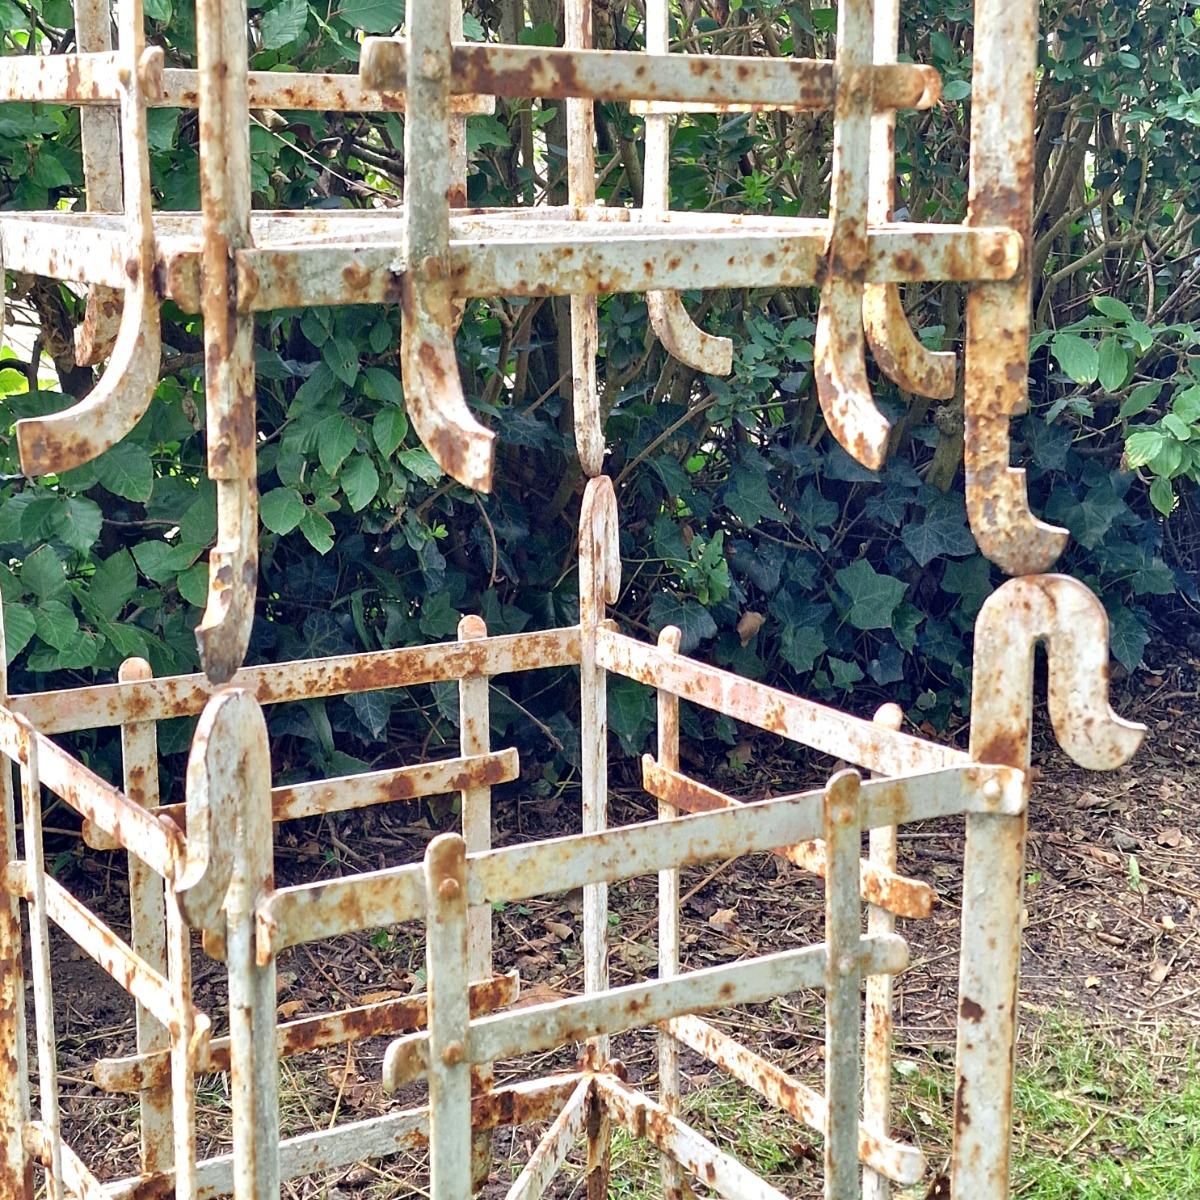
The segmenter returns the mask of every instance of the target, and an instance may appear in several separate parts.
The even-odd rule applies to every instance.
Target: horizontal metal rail
[[[0,102],[36,102],[81,105],[97,103],[116,104],[128,89],[122,82],[122,72],[128,69],[123,55],[116,51],[42,55],[6,55],[0,58]],[[147,48],[138,67],[141,86],[147,97],[161,97],[164,55],[160,47]]]
[[[115,844],[128,850],[165,879],[173,879],[184,848],[182,833],[172,823],[133,801],[119,789],[101,778],[38,729],[28,727],[33,724],[0,703],[0,752],[17,762],[27,766],[22,738],[27,736],[37,744],[38,782],[64,801]]]
[[[579,664],[579,628],[569,627],[549,630],[248,667],[238,671],[228,685],[249,689],[260,704],[266,705],[398,687],[458,680],[471,675],[499,675]],[[58,733],[199,714],[217,688],[204,674],[195,674],[10,696],[6,708],[26,716],[43,733]],[[4,708],[0,707],[0,738],[3,732]]]
[[[284,1181],[333,1170],[353,1164],[427,1146],[429,1138],[429,1109],[423,1106],[349,1123],[279,1141],[280,1178]],[[579,1073],[546,1076],[538,1080],[497,1088],[472,1100],[472,1126],[478,1130],[553,1119],[583,1078]],[[103,1200],[159,1200],[171,1192],[172,1174],[167,1172],[149,1176],[137,1176],[104,1185]],[[233,1192],[233,1155],[227,1154],[198,1161],[196,1200],[210,1200]]]
[[[823,830],[824,789],[679,818],[670,822],[653,821],[473,854],[467,856],[467,892],[470,905],[508,903],[605,882],[610,883],[723,858],[773,850],[817,837]],[[258,907],[258,956],[262,963],[289,946],[365,929],[425,918],[423,864],[414,864],[280,889],[263,898]],[[1024,773],[1013,769],[969,762],[909,778],[864,780],[861,785],[861,827],[867,829],[970,812],[1019,813],[1025,806]]]
[[[593,1086],[591,1078],[584,1078],[577,1086],[506,1193],[505,1200],[539,1200],[562,1164],[585,1129]]]
[[[470,1023],[466,1053],[471,1063],[487,1062],[540,1051],[648,1025],[676,1016],[759,1002],[805,988],[823,988],[827,977],[828,955],[824,943],[693,971],[682,975],[595,992],[478,1019]],[[411,1034],[392,1043],[384,1059],[383,1087],[391,1092],[428,1068],[429,1033]],[[903,939],[893,934],[861,938],[854,967],[863,974],[898,973],[908,966],[908,948]]]
[[[603,627],[597,634],[596,653],[599,665],[611,672],[663,690],[731,718],[874,771],[894,775],[933,770],[968,762],[964,752],[916,738],[681,655],[668,652]]]
[[[596,1074],[595,1084],[602,1103],[612,1117],[635,1138],[645,1138],[707,1188],[728,1200],[788,1200],[787,1196],[648,1097],[628,1087],[610,1075]]]
[[[519,777],[519,756],[515,747],[503,750],[459,757],[438,762],[411,765],[290,785],[283,785],[272,788],[272,816],[275,823],[296,819],[363,808],[379,804],[413,800],[510,782]],[[118,844],[85,822],[84,831],[85,842],[93,849],[112,850]],[[155,812],[172,820],[182,829],[186,829],[186,804],[178,803],[158,807]]]
[[[906,877],[863,858],[861,862],[861,894],[863,899],[898,915],[913,918],[929,917],[936,895],[928,883]],[[643,788],[652,796],[670,805],[679,812],[692,813],[721,810],[746,803],[661,765],[649,754],[643,756]],[[778,848],[772,852],[802,869],[824,878],[826,873],[825,845],[823,839],[814,839],[791,846]]]
[[[45,875],[44,879],[46,915],[129,994],[147,1009],[163,1026],[174,1034],[179,1032],[181,1016],[167,980],[143,959],[98,917],[51,876]],[[5,882],[9,891],[28,901],[34,896],[27,864],[12,861],[5,872]]]
[[[481,94],[507,98],[588,99],[606,101],[738,102],[819,111],[832,109],[836,89],[834,63],[828,60],[774,58],[728,55],[700,55],[457,42],[451,50],[450,94]],[[873,68],[873,92],[878,110],[931,107],[940,96],[940,77],[934,68],[915,64],[891,64]],[[395,90],[404,88],[408,67],[408,45],[403,39],[365,38],[362,47],[360,73],[367,89]]]
[[[711,1024],[692,1015],[667,1020],[661,1026],[672,1038],[722,1069],[784,1112],[823,1135],[827,1132],[828,1110],[825,1099],[821,1094],[722,1032]],[[925,1156],[914,1146],[874,1133],[859,1122],[859,1155],[862,1162],[894,1182],[907,1186],[920,1182],[926,1170]]]
[[[423,993],[290,1021],[276,1027],[276,1055],[282,1058],[374,1037],[395,1035],[419,1029],[427,1023],[427,995]],[[130,1093],[170,1084],[170,1057],[166,1051],[97,1060],[92,1069],[96,1086],[110,1093]],[[472,1016],[484,1015],[511,1004],[519,997],[519,976],[515,971],[469,985],[469,1006]],[[225,1072],[231,1069],[229,1037],[212,1038],[194,1068],[201,1072]]]

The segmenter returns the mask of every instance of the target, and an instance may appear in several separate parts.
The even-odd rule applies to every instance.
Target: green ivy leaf
[[[340,474],[339,481],[353,511],[358,512],[365,508],[377,495],[379,484],[379,477],[371,458],[365,454],[355,456]]]
[[[276,6],[262,14],[260,25],[261,40],[263,49],[272,50],[279,49],[298,39],[304,33],[308,16],[308,0],[282,0]]]
[[[1060,333],[1055,335],[1051,342],[1051,352],[1064,372],[1077,384],[1084,385],[1095,383],[1099,373],[1099,356],[1095,345],[1077,334]]]
[[[654,693],[647,687],[630,679],[610,674],[607,679],[607,703],[609,728],[618,738],[626,752],[632,754],[640,753],[652,728],[654,716]]]
[[[372,428],[373,438],[378,448],[385,458],[389,458],[403,441],[408,431],[408,420],[403,410],[390,404],[379,410],[374,419]]]
[[[3,603],[4,637],[6,660],[9,664],[23,651],[36,632],[36,619],[28,607],[23,605]]]
[[[716,636],[718,628],[710,613],[698,601],[681,598],[669,592],[656,594],[651,603],[649,614],[650,626],[658,632],[667,625],[677,625],[681,632],[681,650],[685,653],[691,652],[702,642]]]
[[[966,525],[963,513],[955,506],[938,504],[929,508],[920,524],[908,524],[901,530],[901,540],[920,566],[924,567],[936,557],[960,557],[972,554],[975,550],[975,541]]]
[[[70,497],[58,506],[51,520],[52,534],[69,547],[81,553],[89,551],[99,536],[103,521],[101,508],[94,501],[81,497]]]
[[[350,694],[346,699],[359,720],[374,738],[378,739],[387,727],[393,706],[394,692],[385,689],[374,691]]]
[[[1107,336],[1101,341],[1098,353],[1098,379],[1105,391],[1112,393],[1121,389],[1127,381],[1130,369],[1129,355],[1116,337]]]
[[[1118,605],[1109,609],[1109,639],[1111,651],[1127,670],[1133,671],[1140,665],[1143,653],[1150,640],[1150,634],[1147,625],[1132,608],[1124,605]]]
[[[404,21],[405,5],[394,0],[342,0],[339,9],[340,16],[350,25],[369,34],[387,34],[392,32]]]
[[[903,581],[876,571],[866,559],[861,558],[836,572],[835,577],[838,587],[849,597],[850,605],[845,618],[856,628],[864,630],[889,628],[894,611],[906,592],[907,586]]]
[[[293,531],[303,521],[306,511],[304,503],[298,492],[291,488],[277,488],[265,494],[260,501],[260,515],[263,525],[273,533],[284,535]]]
[[[138,443],[126,440],[118,443],[102,454],[95,461],[98,481],[107,491],[133,501],[144,503],[150,499],[153,487],[153,464],[146,449]]]
[[[129,551],[123,549],[116,552],[98,564],[93,574],[88,592],[89,599],[101,615],[111,620],[115,619],[132,596],[137,585],[137,574],[134,561]]]
[[[317,432],[317,446],[318,458],[322,466],[331,476],[335,476],[347,456],[353,451],[356,440],[356,434],[350,419],[342,413],[334,413],[322,420]]]
[[[63,564],[51,547],[44,544],[27,557],[23,562],[20,573],[21,583],[41,601],[45,601],[61,592],[66,587],[66,574]]]
[[[1162,382],[1152,382],[1139,385],[1133,389],[1120,407],[1119,414],[1120,419],[1126,419],[1139,415],[1149,409],[1157,401],[1162,389]]]

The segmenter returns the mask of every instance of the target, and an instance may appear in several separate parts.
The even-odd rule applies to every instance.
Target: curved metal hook
[[[933,352],[919,340],[904,310],[897,284],[867,284],[864,289],[863,318],[866,337],[875,362],[884,375],[906,391],[935,399],[949,399],[954,395],[958,357],[952,352]]]
[[[258,567],[257,488],[254,478],[216,479],[218,531],[217,540],[209,556],[208,591],[204,613],[195,633],[204,671],[213,682],[220,684],[230,680],[244,660],[252,631]]]
[[[162,78],[162,50],[145,48],[142,4],[132,0],[121,6],[120,45],[127,66],[122,76],[122,166],[125,183],[125,211],[132,249],[125,268],[129,278],[116,341],[108,367],[88,397],[62,412],[17,421],[16,432],[22,470],[28,477],[63,472],[93,459],[127,435],[149,407],[158,381],[161,353],[160,305],[154,283],[155,247],[147,145],[146,94]]]
[[[1027,764],[1031,722],[1034,650],[1037,642],[1045,642],[1049,671],[1049,706],[1054,731],[1061,747],[1077,764],[1092,770],[1112,770],[1130,760],[1145,736],[1145,727],[1118,717],[1108,704],[1108,618],[1101,604],[1089,589],[1073,577],[1041,574],[1008,580],[987,599],[976,619],[970,755],[974,760],[1023,767]]]
[[[270,804],[270,762],[266,723],[257,700],[249,690],[229,687],[211,697],[201,715],[189,755],[186,777],[187,856],[173,883],[184,916],[193,927],[204,928],[216,924],[231,880],[234,864],[234,844],[239,834],[241,806],[256,803]]]
[[[884,464],[891,425],[874,404],[866,372],[861,284],[835,276],[827,281],[822,291],[814,347],[814,370],[818,397],[827,425],[837,441],[850,455],[868,469],[877,470]]]
[[[605,604],[616,604],[619,597],[621,580],[621,562],[619,544],[619,519],[614,486],[609,476],[598,476],[587,482],[581,507],[579,549],[580,591],[580,616],[582,624],[591,625],[603,620]]]
[[[728,375],[732,371],[733,351],[732,339],[710,334],[698,326],[687,312],[677,291],[657,291],[646,293],[646,299],[650,323],[657,337],[669,354],[689,367],[712,375]]]
[[[441,282],[420,282],[412,270],[405,276],[402,288],[401,365],[405,404],[414,428],[432,457],[447,474],[466,486],[485,493],[491,490],[495,435],[476,421],[464,399],[454,346],[454,306],[447,286]]]

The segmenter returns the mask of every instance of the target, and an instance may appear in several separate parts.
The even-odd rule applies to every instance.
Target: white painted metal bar
[[[669,1155],[689,1174],[727,1200],[789,1200],[784,1194],[670,1114],[648,1097],[628,1087],[609,1075],[600,1075],[596,1077],[597,1090],[608,1110],[634,1137],[647,1139],[661,1151]]]
[[[700,55],[546,47],[488,43],[455,43],[450,56],[451,91],[460,94],[505,97],[577,98],[610,101],[657,101],[706,105],[724,100],[790,109],[829,110],[835,102],[835,68],[829,60],[774,58],[708,54]],[[934,68],[913,64],[895,64],[877,74],[867,64],[870,76],[878,79],[882,93],[880,102],[896,108],[930,107],[940,95],[940,80]],[[394,91],[402,87],[409,65],[408,43],[401,39],[371,37],[364,39],[359,71],[365,88]]]
[[[67,1143],[59,1141],[59,1152],[61,1159],[61,1182],[66,1191],[77,1200],[106,1200],[104,1189],[96,1177]],[[32,1121],[25,1126],[22,1139],[26,1152],[50,1169],[54,1156],[54,1136],[45,1121]]]
[[[855,771],[842,771],[831,779],[826,789],[825,834],[828,867],[825,887],[826,979],[825,1098],[827,1109],[824,1148],[824,1200],[859,1200],[858,1129],[860,1062],[860,990],[863,974],[873,974],[862,948],[875,939],[863,940],[858,884],[861,834],[860,817],[860,778]]]
[[[428,991],[429,1027],[425,1036],[429,1045],[430,1165],[430,1190],[434,1197],[465,1198],[470,1195],[472,1178],[470,1061],[467,1044],[470,1017],[467,999],[468,914],[465,881],[465,842],[458,835],[442,834],[431,842],[425,855],[426,905],[426,974]]]
[[[54,1002],[51,973],[46,873],[43,854],[38,740],[26,723],[20,726],[24,741],[21,777],[23,845],[27,890],[31,973],[33,985],[39,1092],[40,1124],[45,1137],[43,1162],[46,1168],[45,1193],[47,1200],[63,1200],[63,1152],[58,1081]]]
[[[873,1135],[885,1139],[890,1136],[893,1021],[892,1017],[893,979],[891,975],[867,976],[865,997],[864,1040],[863,1126]],[[869,831],[869,860],[878,870],[894,873],[897,865],[897,826],[882,826]],[[862,1200],[890,1200],[892,1176],[864,1159],[862,1178]],[[895,933],[895,916],[885,907],[873,903],[868,906],[867,931],[870,935]],[[875,712],[872,722],[898,730],[903,720],[903,711],[897,704],[884,704]],[[879,0],[885,11],[896,0]]]
[[[231,681],[232,686],[249,690],[261,705],[460,679],[471,674],[499,675],[579,663],[579,630],[573,627],[539,632],[495,636],[479,642],[451,642],[244,668]],[[140,720],[160,720],[198,714],[218,688],[203,673],[131,683],[116,683],[14,696],[7,702],[10,709],[27,717],[43,734],[70,732]],[[0,707],[0,737],[4,736],[5,712]]]
[[[521,1172],[505,1194],[505,1200],[539,1200],[575,1143],[584,1132],[588,1113],[588,1103],[593,1087],[592,1081],[586,1077],[578,1085],[542,1138]]]
[[[617,632],[602,628],[597,635],[597,658],[606,669],[648,685],[658,687],[730,717],[830,754],[891,775],[934,770],[967,761],[960,751],[873,726],[870,722],[683,656],[673,657]]]
[[[692,813],[732,808],[743,802],[665,766],[648,755],[643,755],[643,788],[662,802],[679,810]],[[892,912],[911,917],[926,917],[931,911],[934,898],[933,889],[923,882],[901,876],[864,858],[861,864],[861,891],[864,898]],[[775,853],[803,870],[824,877],[826,872],[825,846],[822,839],[814,839],[777,849]]]
[[[824,1096],[749,1049],[711,1024],[692,1015],[669,1019],[662,1027],[672,1039],[694,1051],[755,1091],[775,1107],[823,1135],[827,1131],[828,1111]],[[915,1147],[878,1134],[860,1122],[858,1133],[859,1158],[874,1171],[905,1186],[916,1184],[924,1177],[926,1167],[924,1155]]]
[[[657,1023],[674,1016],[757,1002],[798,989],[823,987],[826,981],[826,947],[823,943],[690,972],[668,979],[627,985],[484,1017],[472,1022],[467,1050],[470,1061],[486,1061],[547,1049]],[[899,972],[909,962],[906,942],[894,937],[865,939],[861,951],[863,965],[873,971]],[[391,1044],[384,1065],[384,1085],[389,1091],[407,1081],[407,1068],[419,1058],[411,1048],[429,1044],[431,1035],[419,1032]]]
[[[680,873],[677,867],[660,870],[658,877],[658,972],[660,980],[677,976],[680,969]],[[679,699],[661,688],[656,694],[657,716],[657,759],[667,770],[677,770],[679,765]],[[659,1095],[661,1106],[671,1115],[679,1116],[681,1089],[678,1043],[660,1030],[658,1041]],[[660,1172],[664,1200],[683,1200],[684,1179],[678,1164],[669,1154],[661,1153]],[[667,653],[678,653],[681,642],[681,632],[676,626],[667,626],[659,633],[658,646]],[[673,820],[680,815],[678,809],[660,798],[658,808],[658,820]],[[661,17],[665,23],[665,4]],[[657,8],[662,0],[655,0]]]
[[[131,926],[131,948],[134,954],[166,980],[168,973],[166,938],[166,909],[163,879],[133,855],[128,855]],[[156,729],[154,722],[138,722],[121,726],[123,789],[129,799],[147,809],[156,809],[160,802]],[[140,1160],[143,1173],[154,1174],[173,1168],[172,1098],[168,1085],[142,1090],[139,1105]],[[171,1039],[167,1030],[140,1000],[137,1005],[135,1023],[138,1054],[169,1051]],[[131,658],[120,665],[119,678],[122,682],[152,678],[152,670],[146,660]]]

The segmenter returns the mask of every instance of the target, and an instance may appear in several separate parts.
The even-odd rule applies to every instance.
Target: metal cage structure
[[[933,890],[896,872],[896,829],[912,821],[961,816],[966,825],[951,1186],[955,1200],[1007,1198],[1035,646],[1047,650],[1050,712],[1060,744],[1084,767],[1109,770],[1129,760],[1144,733],[1109,709],[1105,611],[1083,584],[1048,573],[1067,537],[1029,512],[1022,470],[1010,466],[1008,420],[1026,407],[1035,19],[1033,0],[975,0],[969,212],[963,224],[925,225],[892,220],[894,111],[935,104],[941,81],[930,67],[896,61],[898,0],[842,0],[833,62],[672,53],[666,0],[647,0],[644,51],[595,51],[586,0],[567,0],[562,48],[464,42],[457,0],[409,0],[405,38],[365,38],[357,77],[250,72],[245,0],[197,0],[197,66],[174,68],[145,39],[141,0],[119,0],[116,42],[104,0],[76,0],[75,52],[0,58],[0,100],[81,105],[88,210],[0,213],[2,267],[88,287],[78,360],[106,364],[94,392],[66,411],[17,422],[22,467],[30,476],[67,471],[117,443],[154,401],[163,299],[204,316],[208,473],[216,483],[218,519],[199,643],[204,674],[160,679],[131,659],[114,682],[0,698],[0,882],[0,1198],[143,1200],[277,1199],[282,1181],[429,1143],[431,1195],[466,1200],[486,1178],[495,1127],[550,1122],[508,1200],[537,1198],[577,1143],[586,1142],[588,1200],[605,1196],[614,1123],[660,1151],[663,1196],[678,1200],[705,1189],[732,1200],[780,1200],[783,1194],[681,1119],[679,1053],[685,1046],[823,1137],[826,1200],[882,1200],[925,1173],[921,1150],[891,1136],[891,979],[909,960],[894,917],[927,915]],[[970,747],[964,752],[904,733],[893,704],[868,721],[688,658],[670,627],[651,645],[619,631],[619,502],[608,477],[596,374],[597,294],[645,291],[652,328],[668,352],[699,371],[729,372],[732,346],[695,325],[680,292],[736,286],[818,286],[815,379],[829,431],[865,466],[883,462],[890,429],[872,399],[865,355],[909,391],[945,398],[957,387],[955,357],[927,351],[907,322],[898,286],[935,279],[966,284],[965,449],[967,512],[980,549],[1010,575],[977,617]],[[257,578],[254,314],[309,305],[400,303],[404,395],[413,426],[444,471],[469,488],[489,488],[493,439],[464,401],[453,346],[461,302],[473,296],[570,295],[576,447],[587,477],[579,524],[579,623],[500,637],[467,616],[455,642],[245,668]],[[672,212],[667,179],[673,113],[832,110],[834,134],[829,215],[791,218]],[[405,115],[405,203],[393,211],[251,212],[248,133],[251,107],[398,111]],[[456,683],[461,704],[459,757],[286,786],[273,785],[264,705],[431,682]],[[136,1005],[137,1053],[96,1063],[98,1085],[139,1098],[140,1171],[102,1182],[62,1136],[49,927],[55,925],[118,982]],[[490,745],[489,680],[545,667],[578,670],[582,719],[582,833],[493,849],[491,788],[519,777],[517,750]],[[824,941],[695,970],[681,966],[680,869],[766,850],[825,880]],[[277,822],[448,792],[461,793],[461,832],[435,837],[422,861],[316,883],[275,886],[272,830]],[[278,1023],[274,962],[287,947],[406,920],[424,927],[427,993]],[[529,209],[467,209],[464,118],[512,95],[566,100],[570,203]],[[278,1062],[288,1054],[386,1035],[385,1089],[426,1078],[426,1103],[293,1138],[278,1137]],[[818,789],[743,804],[681,769],[681,700],[850,763]],[[517,1008],[518,979],[493,971],[491,905],[582,888],[583,993]],[[80,814],[89,846],[128,851],[132,935],[125,941],[52,876],[43,859],[40,803],[47,790]],[[825,1088],[813,1089],[702,1018],[803,989],[825,995]],[[657,692],[658,746],[641,767],[658,819],[609,827],[606,677],[633,679]],[[201,211],[156,214],[150,184],[145,112],[157,104],[199,109]],[[627,101],[645,115],[645,193],[640,208],[597,204],[591,104]],[[658,874],[659,955],[656,976],[613,988],[607,972],[609,885]],[[197,1156],[195,1077],[229,1072],[234,1147],[218,1157]],[[156,725],[198,715],[182,804],[159,804]],[[54,740],[57,734],[119,726],[125,771],[119,786],[100,777]],[[653,1029],[660,1045],[657,1095],[633,1085],[610,1055],[609,1038],[628,1029]],[[228,975],[228,1036],[218,1036],[192,994],[192,936]],[[499,1086],[491,1063],[573,1043],[583,1048],[577,1069]],[[23,956],[27,942],[34,1026],[27,1031]]]

